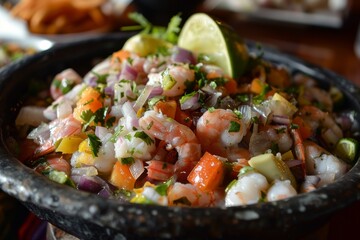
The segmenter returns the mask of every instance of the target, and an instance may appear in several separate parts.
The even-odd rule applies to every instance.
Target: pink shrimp
[[[223,204],[224,195],[224,191],[218,190],[206,192],[201,191],[194,186],[190,184],[185,184],[177,182],[169,188],[168,193],[168,202],[169,206],[173,206],[204,207],[208,207],[219,206]]]
[[[322,107],[324,109],[327,111],[332,111],[333,107],[333,102],[329,93],[326,91],[317,87],[311,86],[313,87],[308,87],[304,89],[303,100],[308,106],[310,102],[311,103],[319,103]],[[301,105],[301,100],[300,103]]]
[[[63,158],[61,157],[54,156],[54,157],[49,158],[47,161],[50,167],[55,170],[65,172],[69,177],[71,173],[71,167],[69,162]]]
[[[46,157],[46,160],[47,166],[42,164],[38,165],[35,169],[36,171],[41,173],[49,167],[50,167],[50,169],[59,171],[63,172],[67,174],[67,176],[70,176],[71,172],[71,167],[69,162],[61,156],[56,154],[51,154]]]
[[[204,151],[207,151],[212,154],[227,158],[232,161],[236,161],[236,159],[241,158],[248,158],[249,156],[248,151],[239,147],[238,145],[242,140],[246,132],[247,127],[244,121],[237,116],[232,110],[217,109],[210,111],[206,111],[199,119],[196,126],[196,135],[200,141],[202,147]]]
[[[330,153],[314,142],[307,140],[304,143],[306,162],[306,170],[309,175],[314,175],[319,176],[321,180],[318,186],[321,186],[333,182],[342,176],[347,172],[348,168],[347,164]]]
[[[174,170],[174,165],[170,163],[163,162],[163,161],[152,160],[145,162],[149,165],[146,168],[148,177],[151,179],[162,181],[166,181],[166,180],[170,179],[173,174]]]
[[[334,119],[329,112],[324,112],[315,106],[311,106],[307,105],[302,107],[299,112],[299,116],[311,127],[314,133],[319,129],[321,129],[321,136],[328,146],[334,146],[339,139],[343,137],[343,133],[341,129],[337,124]]]
[[[55,100],[62,96],[69,91],[70,91],[71,88],[77,84],[80,84],[82,81],[82,79],[77,72],[70,68],[68,68],[59,73],[55,76],[53,81],[50,87],[50,92],[53,99]]]
[[[49,137],[45,142],[44,144],[38,147],[35,151],[35,157],[39,157],[49,153],[55,150],[55,143],[62,138],[68,136],[79,134],[81,131],[81,123],[75,119],[72,115],[70,115],[66,118],[62,119],[56,119],[49,123],[50,136]]]
[[[188,127],[179,123],[173,119],[167,117],[162,114],[152,110],[145,112],[144,116],[139,119],[139,126],[149,135],[160,140],[164,141],[168,144],[168,148],[175,148],[178,153],[178,160],[176,161],[174,170],[178,181],[185,181],[188,175],[192,169],[196,164],[200,158],[201,154],[201,147],[196,136],[192,130]]]
[[[292,129],[291,132],[292,136],[294,140],[294,150],[296,158],[301,161],[301,166],[299,174],[298,175],[300,176],[297,176],[299,181],[301,181],[305,179],[306,177],[306,171],[305,154],[305,150],[302,137],[301,136],[298,129]]]

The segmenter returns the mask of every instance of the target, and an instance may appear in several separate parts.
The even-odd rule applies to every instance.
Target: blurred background
[[[184,22],[193,12],[205,12],[229,24],[245,39],[257,41],[301,58],[309,62],[329,69],[343,76],[360,87],[360,1],[356,0],[132,0],[0,0],[0,71],[8,64],[18,59],[47,49],[55,45],[91,37],[96,37],[105,34],[121,34],[122,28],[136,24],[127,15],[132,12],[139,12],[155,25],[166,25],[172,16],[180,13]],[[0,239],[45,239],[46,224],[29,213],[15,200],[0,191]],[[307,239],[345,239],[356,234],[356,226],[360,226],[360,217],[352,213],[360,213],[360,204],[356,203],[329,219],[329,224]]]

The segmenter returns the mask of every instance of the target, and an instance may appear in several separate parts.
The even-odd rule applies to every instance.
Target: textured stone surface
[[[145,239],[182,239],[240,237],[256,238],[261,237],[271,238],[289,236],[300,236],[320,226],[330,214],[360,199],[360,163],[356,164],[354,168],[337,182],[308,194],[302,194],[292,198],[277,202],[225,209],[215,208],[182,208],[127,204],[120,203],[113,200],[106,200],[98,196],[76,190],[50,181],[23,165],[8,153],[3,143],[7,133],[7,126],[14,121],[14,116],[9,109],[21,96],[23,87],[30,75],[40,79],[65,67],[72,66],[85,70],[89,60],[96,56],[107,56],[113,51],[120,48],[126,38],[121,36],[110,36],[60,47],[40,54],[10,66],[0,74],[0,118],[2,143],[0,149],[0,186],[2,190],[22,201],[24,205],[41,218],[82,239],[135,239],[141,237]],[[265,56],[272,61],[285,64],[294,71],[302,71],[321,80],[325,83],[332,82],[345,92],[353,108],[360,112],[360,101],[358,89],[350,83],[333,73],[320,69],[284,55],[268,51]]]

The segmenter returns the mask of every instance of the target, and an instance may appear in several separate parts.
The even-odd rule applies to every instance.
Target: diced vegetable
[[[280,160],[270,153],[266,153],[268,154],[264,154],[253,157],[248,161],[249,165],[254,168],[262,174],[267,178],[269,182],[272,182],[277,179],[280,180],[285,180],[287,179],[291,181],[292,186],[297,190],[297,186],[296,181],[290,170],[286,164],[281,160]]]
[[[127,60],[130,56],[130,52],[126,50],[122,50],[124,49],[120,50],[112,54],[112,58],[111,60],[112,62],[119,61],[121,62]]]
[[[133,190],[135,183],[136,179],[132,176],[130,169],[129,170],[130,165],[126,164],[123,164],[119,161],[117,161],[114,166],[111,174],[109,182],[120,189]]]
[[[103,107],[100,94],[98,91],[91,87],[87,87],[81,94],[81,98],[78,101],[73,114],[75,119],[79,120],[82,124],[83,123],[85,122],[83,115],[85,111],[89,110],[93,113],[94,113],[99,109]]]
[[[79,136],[69,136],[67,137],[63,137],[65,138],[61,139],[55,151],[57,152],[61,152],[64,154],[71,154],[78,150],[80,143],[85,139]]]
[[[265,87],[265,83],[260,80],[259,78],[256,78],[252,80],[250,87],[250,91],[256,94],[261,94],[263,91]]]
[[[191,125],[193,124],[191,115],[186,112],[181,110],[180,107],[177,107],[176,115],[175,116],[175,120],[180,123],[189,127],[193,126]]]
[[[225,83],[225,87],[227,91],[229,94],[233,94],[237,93],[237,89],[238,87],[237,83],[234,79],[230,78],[229,77]]]
[[[285,161],[291,160],[294,159],[294,156],[291,150],[288,151],[282,154],[282,160]]]
[[[339,140],[335,147],[335,154],[343,160],[348,163],[353,164],[358,160],[359,154],[359,143],[356,139],[350,138],[343,138]]]
[[[303,140],[304,140],[312,136],[313,134],[313,132],[311,126],[308,125],[301,117],[297,116],[292,120],[293,125],[294,124],[296,124],[299,130],[299,132]]]
[[[177,108],[177,104],[175,100],[164,101],[160,100],[154,106],[154,110],[162,113],[168,117],[175,119],[176,112]]]
[[[296,106],[289,102],[288,100],[278,93],[275,93],[272,98],[273,99],[271,100],[276,102],[276,108],[272,109],[274,114],[281,115],[285,115],[291,117],[292,117],[297,110]]]
[[[187,178],[189,182],[203,191],[210,191],[214,190],[222,183],[224,176],[224,166],[223,162],[213,155],[207,152],[206,151],[197,164],[193,169]]]

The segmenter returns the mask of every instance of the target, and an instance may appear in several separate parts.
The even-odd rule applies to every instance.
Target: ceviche
[[[36,100],[22,107],[16,120],[16,125],[23,136],[19,158],[25,164],[54,181],[108,198],[135,203],[196,207],[235,206],[280,200],[311,191],[335,181],[345,174],[358,159],[357,125],[351,111],[339,111],[343,98],[342,93],[335,87],[321,88],[315,80],[303,74],[292,75],[286,68],[263,60],[261,51],[254,53],[246,52],[241,73],[237,75],[227,72],[212,60],[211,56],[179,46],[176,38],[172,41],[160,38],[150,32],[142,32],[129,39],[122,48],[94,66],[83,77],[73,69],[66,69],[56,75],[48,91],[39,93]],[[244,44],[241,51],[247,50]]]

